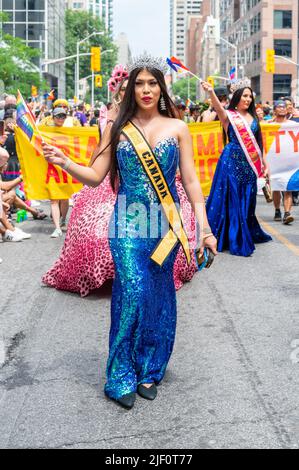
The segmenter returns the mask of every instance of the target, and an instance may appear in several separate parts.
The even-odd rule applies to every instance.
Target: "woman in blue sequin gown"
[[[246,257],[251,255],[255,249],[255,244],[270,241],[271,237],[262,230],[255,215],[256,208],[257,178],[246,157],[231,123],[229,123],[226,111],[222,108],[214,92],[208,84],[203,83],[204,89],[210,93],[214,108],[217,109],[219,117],[227,134],[229,142],[225,147],[217,165],[209,197],[207,203],[207,213],[211,228],[218,241],[218,251],[229,250],[231,254]],[[235,109],[246,118],[261,148],[262,146],[261,131],[255,109],[253,94],[251,88],[241,87],[234,92],[229,109]],[[267,176],[267,167],[264,161],[264,172]]]
[[[152,148],[161,167],[175,202],[179,202],[175,184],[175,176],[179,165],[183,184],[203,234],[201,248],[208,247],[217,255],[217,242],[209,227],[202,193],[194,166],[192,139],[186,124],[176,118],[176,110],[168,94],[162,70],[162,60],[150,59],[151,66],[147,65],[148,58],[139,58],[131,72],[125,96],[117,119],[112,127],[107,128],[99,148],[94,154],[98,156],[90,168],[83,168],[71,161],[57,148],[44,143],[44,155],[49,162],[60,165],[73,176],[85,184],[95,186],[101,183],[110,170],[112,187],[117,191],[117,200],[109,229],[109,240],[115,268],[111,308],[111,325],[105,394],[127,409],[134,407],[136,392],[144,398],[152,400],[157,396],[156,385],[162,381],[173,349],[176,327],[176,299],[173,275],[173,267],[178,248],[173,249],[161,267],[149,258],[165,233],[163,214],[160,218],[153,215],[157,208],[158,198],[140,163],[133,147],[122,134],[123,127],[130,121],[143,133]]]

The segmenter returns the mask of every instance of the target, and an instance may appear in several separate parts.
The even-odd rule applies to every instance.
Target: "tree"
[[[111,75],[112,70],[116,63],[117,59],[117,48],[113,42],[108,32],[106,33],[104,23],[99,19],[94,17],[91,13],[78,11],[66,10],[66,56],[70,56],[76,54],[76,46],[78,41],[83,39],[94,32],[105,31],[105,35],[99,36],[94,36],[80,46],[80,53],[90,52],[91,46],[100,46],[102,51],[109,50],[113,52],[102,55],[101,63],[101,73],[103,77],[103,88],[95,88],[95,100],[107,102],[107,82]],[[74,97],[75,93],[75,70],[76,58],[66,61],[66,68],[67,98],[70,99]],[[80,57],[80,78],[91,76],[90,61],[90,56]],[[91,77],[88,82],[91,86]]]
[[[24,96],[27,97],[31,96],[31,86],[33,85],[40,89],[45,84],[40,78],[39,70],[32,62],[33,59],[39,56],[39,51],[35,49],[28,47],[23,40],[19,39],[7,34],[2,36],[2,22],[7,21],[7,16],[0,12],[0,29],[1,33],[0,44],[0,79],[3,83],[5,92],[15,94],[17,93],[18,88]]]
[[[189,97],[192,101],[196,102],[197,92],[197,84],[198,82],[196,78],[181,78],[176,81],[172,86],[172,90],[174,95],[180,97],[181,99],[186,101],[188,98],[188,86],[190,86],[190,95]],[[190,80],[190,85],[188,83]]]

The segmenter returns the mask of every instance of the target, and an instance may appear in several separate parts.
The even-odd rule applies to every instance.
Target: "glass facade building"
[[[0,0],[0,10],[6,13],[8,17],[8,21],[3,24],[3,34],[9,34],[24,40],[28,46],[40,49],[42,53],[39,66],[42,60],[48,60],[60,58],[65,56],[65,0]],[[58,96],[65,96],[65,63],[43,67],[44,75],[48,82],[50,87],[54,89]]]
[[[112,35],[113,31],[113,0],[67,0],[67,4],[69,9],[74,10],[84,11],[88,11],[93,14],[93,16],[100,18],[104,22],[106,30]]]

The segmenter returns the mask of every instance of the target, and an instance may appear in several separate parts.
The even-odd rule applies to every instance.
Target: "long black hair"
[[[262,153],[263,155],[263,142],[261,129],[259,120],[256,112],[256,108],[253,90],[249,87],[248,86],[241,89],[239,89],[233,94],[232,98],[228,107],[228,110],[235,110],[239,103],[243,94],[245,89],[249,89],[251,92],[252,97],[252,101],[248,109],[248,111],[251,115],[257,122],[258,128],[257,134],[257,138],[256,139]],[[228,143],[227,142],[227,137],[225,131],[224,133],[224,144]]]
[[[111,129],[111,161],[110,174],[111,186],[115,191],[118,173],[117,159],[116,157],[117,147],[119,143],[121,133],[123,128],[129,121],[133,119],[136,114],[138,108],[135,97],[135,86],[136,78],[143,69],[144,68],[139,68],[132,71],[129,77],[128,83],[123,101],[121,102],[119,113]],[[175,106],[168,93],[164,77],[164,76],[160,70],[150,68],[146,70],[154,76],[160,86],[161,94],[164,98],[166,109],[161,109],[160,103],[158,107],[159,113],[164,116],[172,118],[178,118],[178,114]]]

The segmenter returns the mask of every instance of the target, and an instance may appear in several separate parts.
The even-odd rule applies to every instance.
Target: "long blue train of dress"
[[[257,183],[257,179],[255,174],[247,160],[246,156],[240,145],[234,130],[231,124],[229,124],[228,131],[229,142],[225,147],[217,165],[210,194],[207,203],[207,213],[209,222],[212,230],[218,241],[218,251],[229,250],[231,254],[241,256],[250,256],[255,249],[254,244],[270,241],[271,237],[262,230],[255,215],[256,205]],[[258,128],[256,119],[252,121],[251,127],[252,131],[256,135]]]
[[[173,266],[178,249],[178,245],[168,257],[161,268],[149,258],[162,237],[164,216],[155,217],[153,209],[154,205],[159,203],[157,196],[143,169],[130,142],[120,142],[117,152],[120,182],[116,204],[109,228],[109,241],[115,267],[115,278],[113,286],[111,309],[111,324],[109,344],[109,356],[107,366],[105,392],[110,398],[117,399],[126,394],[136,392],[137,386],[142,383],[158,383],[162,380],[173,349],[176,327],[176,296],[173,275]],[[175,202],[179,202],[175,184],[175,177],[179,160],[179,148],[175,137],[162,140],[153,150],[166,178]]]

